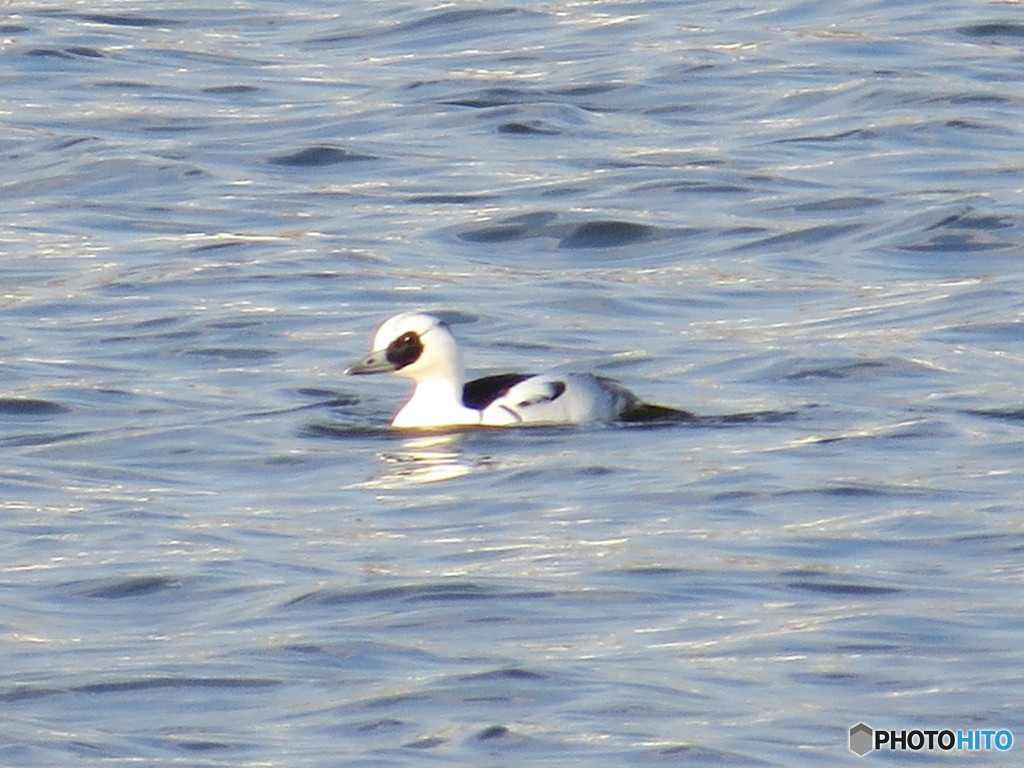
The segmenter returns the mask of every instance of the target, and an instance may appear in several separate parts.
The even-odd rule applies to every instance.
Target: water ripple
[[[784,3],[773,7],[626,1],[523,8],[370,3],[349,14],[327,3],[79,10],[25,6],[4,21],[4,215],[0,224],[1,449],[0,699],[18,711],[0,742],[0,763],[29,767],[76,762],[226,764],[569,764],[821,765],[846,752],[846,728],[862,720],[887,727],[1024,729],[1019,713],[1020,621],[1022,353],[1020,21],[1009,6]],[[383,376],[359,388],[340,373],[386,316],[410,308],[438,310],[458,331],[470,367],[483,373],[577,367],[615,376],[643,397],[694,413],[681,423],[576,429],[470,430],[408,436],[386,426],[408,383]]]

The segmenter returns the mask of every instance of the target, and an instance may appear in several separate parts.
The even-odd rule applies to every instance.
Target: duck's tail
[[[698,418],[695,414],[687,411],[664,406],[637,401],[626,408],[620,415],[620,421],[627,423],[676,423],[692,421]]]

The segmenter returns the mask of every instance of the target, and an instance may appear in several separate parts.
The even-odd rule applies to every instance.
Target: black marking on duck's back
[[[508,373],[483,377],[466,383],[463,390],[463,403],[466,407],[478,410],[483,410],[492,402],[507,393],[512,387],[533,376],[533,374]]]
[[[525,407],[538,404],[544,402],[552,402],[562,395],[565,391],[567,386],[565,382],[556,380],[549,382],[547,391],[543,394],[528,400],[524,400],[516,404],[519,407]]]
[[[388,346],[386,352],[386,357],[388,361],[400,369],[416,361],[422,353],[423,345],[418,334],[410,331],[392,341]]]

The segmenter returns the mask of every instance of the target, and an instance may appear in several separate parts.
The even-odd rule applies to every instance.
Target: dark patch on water
[[[388,423],[377,424],[320,422],[306,425],[299,430],[300,436],[311,438],[343,439],[360,438],[369,436],[376,437],[408,437],[397,430],[391,429]]]
[[[841,362],[828,366],[809,367],[794,371],[783,376],[782,379],[788,381],[799,381],[816,378],[837,379],[859,379],[868,376],[874,376],[877,371],[886,369],[890,367],[886,362],[875,360],[863,360],[850,362]]]
[[[694,426],[709,427],[729,427],[759,424],[772,424],[794,420],[801,415],[796,411],[779,411],[769,410],[716,415],[697,416],[692,419],[685,420],[685,422]]]
[[[419,19],[399,25],[401,30],[418,29],[427,29],[439,26],[448,29],[451,25],[463,24],[480,20],[487,20],[494,17],[502,17],[522,13],[516,8],[496,8],[490,9],[482,8],[480,9],[445,10],[430,13]]]
[[[724,182],[694,180],[688,181],[658,182],[641,184],[634,188],[636,191],[649,192],[665,192],[679,194],[722,194],[751,193],[751,188],[740,185]]]
[[[807,143],[830,143],[841,142],[851,138],[862,139],[867,139],[874,138],[876,134],[872,129],[853,129],[846,131],[823,135],[810,135],[779,139],[772,142],[778,144]]]
[[[543,135],[552,136],[562,134],[562,130],[541,120],[530,120],[528,121],[517,121],[502,123],[497,129],[499,133],[529,135]]]
[[[483,109],[549,100],[549,95],[525,89],[508,87],[498,87],[482,90],[466,97],[462,97],[444,102],[446,105]]]
[[[296,391],[299,396],[314,398],[321,401],[313,405],[331,408],[345,408],[362,402],[358,396],[352,394],[340,392],[332,389],[308,388],[300,388]]]
[[[321,590],[302,595],[287,602],[286,606],[309,604],[318,605],[341,605],[368,602],[390,602],[394,601],[414,603],[420,602],[527,599],[549,598],[554,594],[546,591],[533,592],[497,590],[473,583],[461,582],[460,583],[420,584],[401,585],[385,587],[365,587],[336,590],[329,589]]]
[[[442,746],[447,743],[447,740],[441,737],[432,737],[425,737],[403,744],[402,747],[410,749],[433,749]]]
[[[119,599],[145,596],[155,593],[177,588],[181,585],[178,580],[162,576],[141,576],[136,577],[102,580],[69,584],[64,586],[73,587],[74,591],[87,598],[106,599]]]
[[[216,689],[227,690],[248,689],[259,690],[280,686],[282,681],[272,679],[251,677],[241,678],[206,677],[165,677],[149,678],[93,683],[67,687],[51,687],[19,685],[5,691],[0,691],[0,702],[11,702],[28,701],[57,695],[74,694],[113,694],[172,689]]]
[[[897,251],[920,253],[979,253],[1016,248],[1015,240],[1001,237],[1002,230],[1013,230],[1017,225],[1017,218],[1004,214],[983,213],[968,206],[922,228],[893,245]],[[929,234],[922,238],[921,232]]]
[[[858,196],[841,196],[818,201],[804,203],[793,206],[793,211],[804,212],[833,212],[851,210],[862,210],[883,205],[885,201],[877,198]]]
[[[906,590],[894,587],[881,586],[833,581],[804,581],[786,582],[788,588],[822,593],[835,596],[860,596],[867,597],[900,593]]]
[[[1006,323],[981,323],[949,326],[934,334],[935,338],[941,339],[945,341],[978,344],[1015,344],[1024,341],[1024,322],[1008,322]]]
[[[482,243],[494,243],[539,238],[555,239],[558,248],[571,250],[580,249],[605,249],[631,246],[666,238],[676,234],[682,234],[684,230],[672,230],[624,220],[600,219],[575,223],[569,222],[559,222],[557,214],[549,212],[537,212],[479,225],[475,224],[455,231],[455,236],[462,241]]]
[[[489,681],[504,681],[508,680],[521,681],[536,681],[548,679],[548,675],[543,674],[532,670],[515,667],[492,670],[487,672],[470,675],[466,675],[459,678],[460,681],[466,682]]]
[[[664,566],[638,566],[609,571],[612,573],[628,576],[658,577],[667,576],[675,577],[688,575],[693,572],[683,568]]]
[[[521,239],[530,235],[529,229],[521,225],[496,225],[476,228],[462,232],[457,236],[461,239],[469,242],[486,243],[496,243]]]
[[[80,46],[71,46],[65,49],[69,53],[76,56],[91,58],[104,58],[105,54],[98,50],[90,47]]]
[[[229,749],[233,749],[235,745],[225,742],[206,740],[202,740],[191,738],[167,737],[167,741],[175,747],[190,752],[202,752]]]
[[[67,16],[88,22],[115,26],[134,27],[169,27],[178,26],[181,22],[164,18],[141,16],[125,14],[86,13],[82,14],[71,13]]]
[[[480,741],[496,741],[500,740],[505,741],[513,740],[514,736],[513,732],[508,727],[500,725],[496,725],[485,728],[476,735],[476,739]]]
[[[69,137],[57,140],[53,144],[53,149],[58,150],[64,150],[82,143],[95,141],[94,137],[88,136],[76,136],[74,137]]]
[[[1011,407],[1008,408],[968,409],[963,412],[972,415],[1011,423],[1024,425],[1024,407]]]
[[[840,578],[826,570],[811,568],[800,568],[780,572],[780,576],[787,580],[784,585],[788,588],[823,593],[838,596],[863,596],[867,597],[905,592],[904,588],[885,585],[875,585],[862,582],[855,582]]]
[[[944,233],[924,240],[899,246],[900,250],[911,252],[928,252],[951,253],[980,252],[1010,249],[1014,247],[1014,243],[985,236],[977,233]]]
[[[1012,22],[990,22],[960,27],[957,31],[965,36],[990,40],[1001,38],[1024,38],[1024,24]]]
[[[631,245],[666,236],[666,231],[650,226],[626,221],[606,220],[585,222],[576,226],[571,233],[560,240],[558,246],[562,248],[607,248]]]
[[[271,157],[268,162],[273,165],[292,167],[321,167],[347,163],[370,161],[378,159],[377,157],[326,145],[318,145],[305,148],[289,154]]]
[[[192,253],[200,253],[212,251],[222,250],[230,248],[237,248],[246,245],[245,241],[239,240],[234,241],[230,240],[224,240],[224,241],[199,245],[188,250]]]
[[[597,112],[602,110],[600,104],[589,102],[589,97],[600,95],[618,90],[625,86],[615,83],[591,83],[577,86],[551,89],[501,86],[474,91],[466,95],[444,101],[444,105],[481,109],[489,109],[519,105],[554,104],[571,104],[579,108]]]
[[[471,194],[428,194],[412,196],[406,199],[406,202],[410,204],[452,204],[456,205],[469,204],[476,204],[489,201],[496,199],[496,196],[484,193],[475,193]]]
[[[250,85],[240,84],[232,85],[214,86],[203,88],[201,92],[213,94],[226,94],[231,95],[255,92],[261,90],[259,87]]]
[[[0,398],[0,416],[48,416],[67,413],[70,409],[56,402],[31,398],[15,398]]]
[[[0,445],[15,447],[20,446],[42,446],[71,441],[83,437],[92,435],[93,433],[85,431],[76,431],[78,432],[55,433],[33,433],[14,436],[0,440]]]
[[[70,60],[80,58],[104,58],[104,54],[95,49],[79,46],[72,46],[63,49],[51,48],[33,48],[25,52],[25,55],[36,57],[49,57]]]
[[[557,213],[541,211],[502,219],[496,222],[470,226],[456,231],[455,236],[461,240],[472,242],[488,243],[509,241],[541,236],[547,231],[547,227],[557,220]]]
[[[867,676],[849,672],[811,672],[807,673],[799,673],[792,676],[793,679],[811,685],[818,684],[846,686],[868,680]]]
[[[280,680],[255,678],[187,677],[157,677],[132,680],[88,684],[71,688],[68,692],[99,694],[168,689],[209,688],[220,689],[263,689],[282,685]]]
[[[898,358],[876,358],[820,360],[795,358],[775,364],[765,374],[769,379],[790,382],[799,382],[816,379],[849,380],[873,379],[882,374],[911,376],[930,375],[931,371],[926,367],[915,362]]]
[[[810,227],[794,231],[762,238],[740,246],[739,250],[774,248],[780,246],[791,248],[813,245],[817,245],[862,229],[866,226],[860,223],[848,223],[846,224],[829,224]]]
[[[391,731],[396,729],[405,727],[407,724],[403,721],[393,718],[384,718],[359,724],[354,730],[364,733],[373,733]]]

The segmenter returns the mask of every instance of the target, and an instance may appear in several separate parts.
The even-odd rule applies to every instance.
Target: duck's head
[[[392,372],[421,381],[427,379],[446,379],[458,384],[462,376],[461,354],[447,325],[434,315],[417,312],[406,312],[392,317],[382,323],[374,335],[370,355],[350,365],[345,371],[346,376]]]

